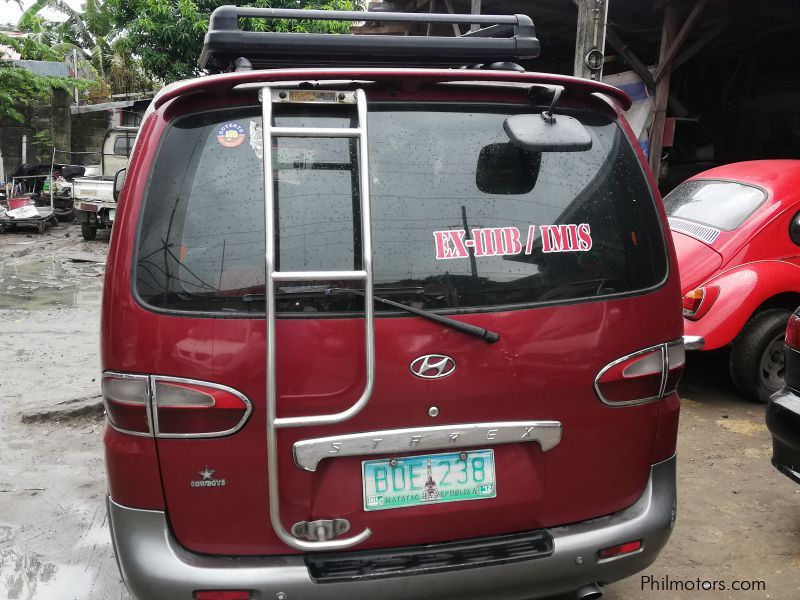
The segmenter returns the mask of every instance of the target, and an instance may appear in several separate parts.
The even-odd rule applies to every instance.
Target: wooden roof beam
[[[471,0],[470,14],[477,15],[481,14],[481,0]],[[475,23],[470,26],[470,32],[477,31],[481,27]]]
[[[646,66],[635,54],[620,37],[614,29],[610,27],[606,29],[606,38],[609,43],[619,54],[630,67],[644,82],[650,89],[656,89],[655,81],[651,72]]]
[[[451,0],[444,0],[446,8],[451,15],[455,13]],[[462,35],[460,27],[457,23],[453,23],[452,25],[455,37],[458,37]]]
[[[676,56],[672,62],[671,68],[673,71],[681,66],[701,50],[709,43],[720,35],[728,26],[730,21],[725,19],[709,29],[705,32],[682,52]]]
[[[693,6],[686,20],[667,50],[661,55],[658,67],[654,75],[654,79],[657,83],[663,77],[665,73],[669,72],[672,59],[681,47],[699,18],[703,10],[708,3],[708,0],[698,0]],[[665,8],[665,10],[671,9],[669,3]]]
[[[671,72],[668,68],[664,69],[665,65],[669,66],[669,50],[675,47],[675,42],[679,36],[675,34],[678,20],[678,10],[675,2],[667,2],[664,10],[662,32],[660,47],[659,69],[663,69],[661,79],[655,76],[656,86],[654,105],[654,115],[650,133],[649,161],[655,180],[659,181],[661,166],[661,158],[665,120],[670,86]]]
[[[646,66],[627,45],[620,37],[615,30],[609,27],[606,31],[606,38],[609,43],[618,53],[624,61],[651,90],[656,90],[656,83],[651,72]],[[683,103],[671,92],[668,94],[668,105],[675,115],[682,117],[688,116],[689,112]]]

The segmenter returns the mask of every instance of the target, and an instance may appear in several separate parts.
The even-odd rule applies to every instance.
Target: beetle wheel
[[[730,372],[734,383],[739,390],[750,399],[759,402],[766,402],[771,394],[779,390],[784,384],[784,370],[785,366],[783,349],[786,324],[791,313],[784,309],[768,309],[754,315],[746,324],[734,342],[730,359]]]

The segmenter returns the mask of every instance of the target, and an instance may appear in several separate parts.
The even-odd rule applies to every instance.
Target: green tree
[[[25,69],[15,66],[9,60],[0,60],[0,118],[8,117],[21,122],[25,119],[20,109],[34,102],[50,102],[54,90],[59,89],[70,91],[76,86],[82,89],[89,83],[84,80],[76,80],[64,77],[48,77],[37,75]],[[35,39],[25,38],[13,38],[0,32],[0,44],[10,47],[17,51],[23,60],[60,60],[59,56],[48,47]]]
[[[111,3],[107,0],[86,0],[81,11],[77,11],[62,0],[38,0],[20,16],[17,26],[20,31],[27,32],[34,39],[52,48],[62,60],[75,50],[79,53],[81,59],[88,62],[80,67],[90,66],[97,77],[109,85],[112,93],[125,93],[152,89],[152,83],[144,74],[132,48],[125,38],[124,31],[116,29]],[[63,21],[54,22],[44,19],[40,13],[46,7],[65,16]]]
[[[112,21],[108,8],[103,0],[86,0],[83,11],[77,11],[63,0],[36,0],[22,15],[17,24],[18,30],[38,35],[42,43],[56,44],[84,49],[90,54],[93,66],[100,75],[104,77],[110,51],[110,36],[113,36]],[[56,23],[48,21],[41,16],[40,12],[47,7],[63,15],[66,20]]]
[[[232,4],[231,0],[106,0],[113,8],[112,13],[116,27],[127,32],[126,40],[139,56],[146,73],[166,83],[202,74],[196,63],[202,47],[210,16],[214,9],[223,5]],[[246,19],[244,25],[246,29],[261,30],[341,33],[349,30],[349,23],[337,22]],[[360,0],[257,0],[240,4],[243,6],[346,10],[354,10],[362,4]]]

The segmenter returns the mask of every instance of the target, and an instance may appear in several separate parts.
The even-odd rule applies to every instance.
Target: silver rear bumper
[[[312,581],[302,555],[233,558],[197,555],[182,548],[170,532],[164,512],[134,509],[121,506],[109,498],[108,507],[113,541],[121,573],[133,597],[139,600],[191,600],[193,590],[236,589],[257,591],[256,598],[270,599],[283,596],[286,600],[351,600],[355,598],[462,600],[489,598],[496,600],[517,600],[543,597],[574,590],[591,583],[608,583],[625,578],[649,566],[655,559],[669,537],[674,523],[676,504],[675,457],[651,466],[651,474],[642,496],[631,507],[605,517],[549,529],[554,541],[552,556],[532,560],[430,574],[336,583],[317,583]],[[602,562],[598,558],[598,550],[634,540],[642,540],[642,551]]]

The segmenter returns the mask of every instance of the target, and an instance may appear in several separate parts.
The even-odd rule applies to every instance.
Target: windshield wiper
[[[500,336],[498,333],[473,325],[442,316],[435,313],[393,301],[388,299],[373,295],[373,299],[377,302],[400,309],[405,311],[441,324],[466,334],[480,338],[489,343],[494,343],[500,340]],[[345,288],[329,288],[328,293],[333,294],[352,294],[364,297],[364,292],[360,290]]]
[[[495,343],[501,338],[498,333],[473,325],[452,319],[432,312],[417,308],[378,296],[372,295],[375,301],[419,316],[449,327],[463,333],[477,337],[489,343]],[[347,288],[326,288],[318,291],[324,295],[354,295],[364,297],[364,292],[360,290]],[[265,298],[264,294],[249,294],[241,298],[245,301],[263,301]]]

